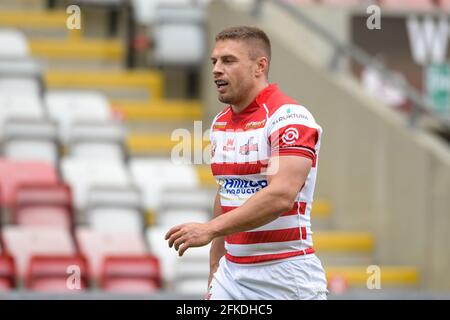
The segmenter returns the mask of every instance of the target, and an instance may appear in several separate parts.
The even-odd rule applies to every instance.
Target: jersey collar
[[[230,107],[230,108],[232,112],[232,117],[234,121],[238,121],[241,120],[254,112],[260,108],[265,103],[272,93],[278,90],[278,88],[277,84],[273,83],[272,83],[259,92],[255,98],[245,109],[238,113],[234,112],[231,106]]]

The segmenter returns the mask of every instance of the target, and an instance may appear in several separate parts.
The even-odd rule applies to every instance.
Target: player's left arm
[[[276,219],[283,213],[289,210],[293,207],[296,197],[298,193],[304,185],[313,162],[310,158],[290,155],[272,157],[269,161],[267,179],[268,177],[268,186],[260,190],[251,197],[241,206],[225,214],[219,216],[204,224],[198,223],[189,223],[176,226],[169,230],[166,236],[170,247],[174,246],[181,257],[188,247],[196,247],[205,245],[215,238],[229,235],[238,232],[247,231],[264,225]]]

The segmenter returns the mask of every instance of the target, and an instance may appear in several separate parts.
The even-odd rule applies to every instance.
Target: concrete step
[[[419,273],[416,267],[408,266],[390,266],[382,265],[379,266],[380,274],[380,282],[381,288],[386,287],[418,286],[419,282]],[[374,274],[373,270],[367,268],[369,266],[328,266],[324,265],[324,266],[329,284],[331,279],[335,279],[338,277],[344,279],[350,287],[367,287],[367,283],[369,279]]]
[[[163,76],[160,72],[154,71],[145,71],[139,70],[133,71],[121,70],[103,71],[95,70],[91,71],[87,70],[48,70],[45,75],[45,82],[48,88],[53,89],[79,89],[96,90],[100,89],[117,90],[124,90],[137,89],[146,92],[149,98],[154,99],[162,99],[164,90],[164,81]]]
[[[316,254],[320,259],[324,265],[335,266],[359,266],[364,265],[368,266],[374,264],[373,252],[333,252],[320,250],[316,249]]]
[[[314,246],[318,252],[372,252],[374,248],[374,238],[372,234],[367,232],[356,232],[334,231],[316,231],[313,235],[313,240]]]
[[[68,15],[64,10],[24,10],[4,9],[0,11],[0,27],[22,28],[55,29],[67,30],[66,26],[66,22]]]
[[[132,132],[128,134],[127,141],[127,146],[131,155],[139,156],[142,155],[159,155],[170,156],[173,150],[175,153],[174,147],[183,145],[185,140],[180,138],[175,140],[171,139],[172,132],[158,133],[148,133]],[[191,154],[194,155],[195,149],[201,148],[200,152],[204,151],[206,147],[210,144],[209,141],[203,140],[202,137],[193,137],[191,136],[186,139],[186,143],[191,145]]]
[[[113,108],[115,113],[121,116],[122,119],[127,122],[143,122],[162,121],[166,122],[181,121],[190,121],[201,120],[203,115],[203,108],[200,101],[172,100],[161,100],[139,101],[116,101],[111,102]]]
[[[39,58],[65,60],[75,60],[79,61],[92,60],[102,60],[119,62],[124,60],[125,51],[122,41],[114,40],[88,39],[77,39],[69,38],[67,39],[29,39],[29,46],[32,56]]]

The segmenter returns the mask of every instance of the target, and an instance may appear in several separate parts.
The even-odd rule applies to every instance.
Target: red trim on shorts
[[[275,254],[258,255],[252,256],[243,256],[241,257],[237,256],[233,256],[227,253],[225,256],[228,260],[235,263],[244,264],[248,264],[264,262],[283,259],[302,255],[311,254],[315,252],[314,248],[306,248],[308,249],[298,251],[285,253]]]

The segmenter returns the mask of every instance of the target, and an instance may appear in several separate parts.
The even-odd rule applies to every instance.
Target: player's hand
[[[165,237],[165,240],[168,240],[169,247],[173,246],[178,252],[179,256],[182,256],[186,250],[190,247],[198,247],[206,245],[212,241],[213,237],[213,233],[209,228],[208,224],[196,223],[188,223],[179,225],[172,228],[168,231]]]

